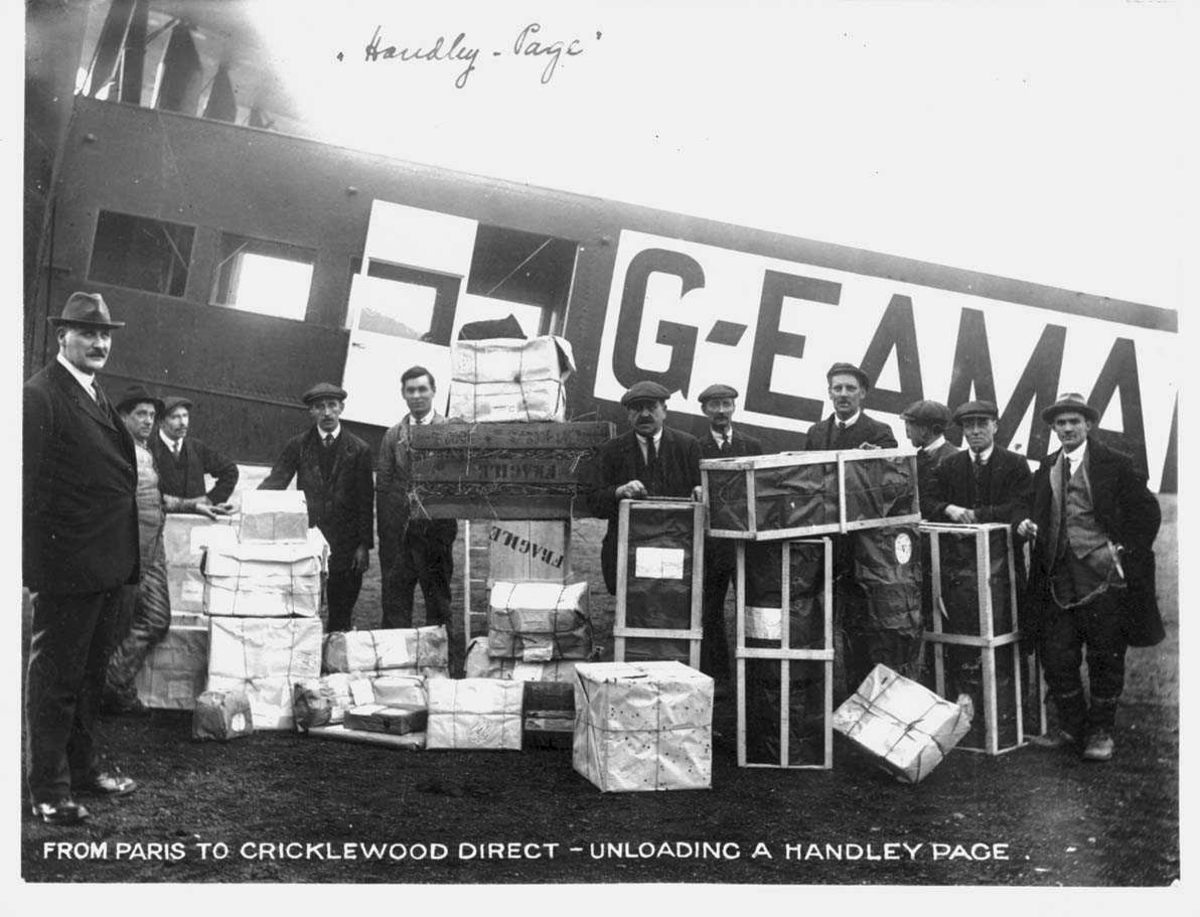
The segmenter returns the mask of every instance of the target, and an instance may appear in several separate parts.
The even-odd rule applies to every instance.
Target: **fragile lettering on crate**
[[[560,551],[556,551],[549,547],[540,545],[530,539],[522,537],[517,533],[510,531],[499,526],[492,526],[489,535],[492,542],[510,549],[519,554],[526,554],[539,561],[553,568],[562,568],[566,556]]]

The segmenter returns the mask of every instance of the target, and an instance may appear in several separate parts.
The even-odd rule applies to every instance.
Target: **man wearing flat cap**
[[[135,682],[137,674],[150,652],[167,635],[171,617],[163,536],[164,512],[196,513],[215,519],[217,511],[203,496],[187,499],[164,494],[160,488],[160,478],[150,444],[153,440],[156,420],[163,410],[163,402],[138,383],[126,389],[115,407],[134,442],[137,468],[136,500],[138,517],[140,574],[136,589],[126,598],[132,611],[118,636],[119,644],[114,650],[108,664],[101,712],[112,714],[142,713],[144,708],[137,696]]]
[[[736,569],[736,558],[733,540],[706,538],[703,586],[703,638],[701,646],[700,670],[718,681],[726,681],[730,675],[729,658],[724,609],[728,588]],[[725,384],[715,384],[707,387],[698,396],[702,410],[710,422],[708,434],[700,439],[701,458],[723,458],[758,455],[763,454],[761,442],[739,430],[736,435],[731,421],[736,409],[737,389]]]
[[[1024,456],[1007,450],[995,443],[1000,413],[995,404],[984,399],[961,404],[952,415],[962,430],[967,448],[943,460],[935,470],[929,501],[922,496],[922,514],[928,506],[930,519],[962,524],[985,523],[1012,524],[1014,509],[1022,498],[1031,478],[1028,463]]]
[[[934,472],[944,459],[957,454],[959,450],[946,440],[944,433],[951,421],[951,412],[947,406],[933,400],[920,400],[908,406],[900,416],[905,423],[906,435],[913,447],[917,448],[918,484],[922,517],[928,519],[932,518],[935,503],[932,495]]]
[[[633,429],[597,448],[581,474],[581,485],[589,511],[595,516],[608,519],[608,528],[602,544],[601,563],[606,586],[610,594],[616,594],[616,559],[619,505],[622,499],[640,499],[654,497],[691,497],[700,483],[700,445],[691,435],[664,426],[669,391],[657,382],[643,381],[632,385],[621,399]]]
[[[180,396],[169,396],[164,399],[163,410],[160,416],[158,435],[151,438],[151,447],[159,474],[159,486],[163,494],[186,499],[204,499],[208,504],[226,510],[226,504],[236,487],[239,475],[237,464],[195,437],[189,435],[190,417],[194,405],[190,399]],[[206,475],[212,476],[216,481],[211,490],[206,487]]]
[[[831,416],[812,425],[806,435],[805,449],[811,451],[862,448],[895,448],[898,444],[889,426],[870,417],[861,409],[870,387],[869,379],[863,371],[852,364],[840,362],[832,365],[827,373],[828,391],[834,412]]]
[[[127,586],[138,582],[139,560],[135,454],[132,439],[95,378],[109,357],[112,331],[125,325],[112,319],[102,296],[77,292],[68,298],[61,316],[50,319],[58,338],[58,356],[25,383],[23,393],[23,583],[33,594],[32,630],[26,687],[27,779],[34,816],[51,825],[75,824],[89,816],[74,795],[120,796],[136,788],[130,778],[99,771],[95,753],[96,723],[105,674]]]
[[[329,571],[326,588],[328,609],[327,632],[351,629],[352,615],[369,562],[369,551],[374,545],[374,485],[371,451],[364,441],[341,427],[340,418],[347,395],[343,389],[329,383],[318,383],[301,397],[313,421],[313,427],[289,440],[259,490],[284,490],[295,476],[297,488],[305,493],[310,525],[318,527],[330,545]]]
[[[1042,419],[1050,424],[1063,447],[1045,458],[1027,489],[1018,533],[1034,540],[1029,592],[1034,608],[1045,675],[1058,712],[1060,734],[1056,743],[1080,753],[1085,761],[1108,761],[1113,757],[1115,713],[1124,680],[1124,662],[1127,645],[1152,646],[1165,636],[1156,601],[1153,543],[1162,517],[1157,499],[1147,488],[1147,476],[1126,456],[1090,436],[1099,415],[1078,393],[1067,393],[1042,412]],[[1086,655],[1090,691],[1085,702],[1080,667]]]

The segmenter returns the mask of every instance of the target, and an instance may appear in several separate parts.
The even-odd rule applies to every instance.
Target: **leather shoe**
[[[1059,731],[1058,733],[1044,736],[1033,736],[1030,740],[1032,743],[1041,747],[1052,748],[1061,748],[1078,749],[1079,745],[1078,740],[1072,733],[1065,731]]]
[[[133,779],[127,776],[118,774],[99,773],[79,786],[75,787],[76,792],[89,795],[112,798],[128,795],[137,789],[137,784]]]
[[[32,815],[46,824],[57,826],[77,824],[88,818],[89,814],[86,808],[67,798],[54,802],[46,802],[34,803],[32,807]]]
[[[1111,760],[1114,754],[1115,748],[1114,740],[1104,731],[1100,730],[1090,734],[1082,754],[1083,759],[1088,761],[1105,762]]]

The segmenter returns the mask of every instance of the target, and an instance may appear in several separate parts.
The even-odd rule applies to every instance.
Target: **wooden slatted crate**
[[[739,767],[763,767],[805,769],[828,769],[832,767],[832,726],[834,649],[833,636],[833,551],[829,537],[758,545],[739,540],[736,547],[737,576],[736,599],[737,754]],[[778,702],[778,761],[752,760],[767,756],[750,754],[749,720],[756,711],[751,707],[761,701],[756,690],[751,698],[747,666],[759,667],[772,662],[777,663],[779,683]],[[807,690],[820,705],[820,753],[804,761],[803,749],[791,747],[794,738],[802,742],[806,723],[792,723],[792,690],[802,690],[804,670],[820,669],[819,683],[814,692],[811,676]],[[760,575],[766,575],[778,552],[778,607],[762,608],[748,605],[748,557],[759,553]],[[805,595],[793,594],[794,561],[802,560],[800,552],[819,552],[820,585]],[[805,600],[820,602],[819,632],[813,633],[813,615],[808,615],[808,633],[792,632],[792,609]],[[778,611],[777,631],[773,615],[765,614]],[[769,736],[755,736],[769,745]]]
[[[995,523],[967,525],[923,523],[919,528],[926,543],[932,608],[924,635],[927,654],[925,682],[940,695],[954,701],[959,693],[970,694],[976,708],[971,730],[956,747],[995,756],[1022,746],[1031,734],[1045,732],[1044,689],[1036,659],[1027,660],[1022,652],[1018,599],[1018,580],[1011,526]],[[1034,721],[1026,722],[1032,712]]]
[[[784,540],[920,521],[915,449],[909,448],[865,449],[782,453],[770,455],[701,460],[701,474],[705,505],[709,506],[708,532],[711,537],[747,540]]]
[[[704,505],[687,499],[658,498],[649,500],[621,500],[619,511],[616,581],[617,602],[614,629],[614,661],[630,661],[677,660],[699,669],[702,626],[704,531]]]

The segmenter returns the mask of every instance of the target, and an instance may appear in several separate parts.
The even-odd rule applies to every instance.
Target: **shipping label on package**
[[[681,548],[666,548],[640,547],[635,550],[635,577],[639,578],[683,580],[684,575],[685,550]]]

